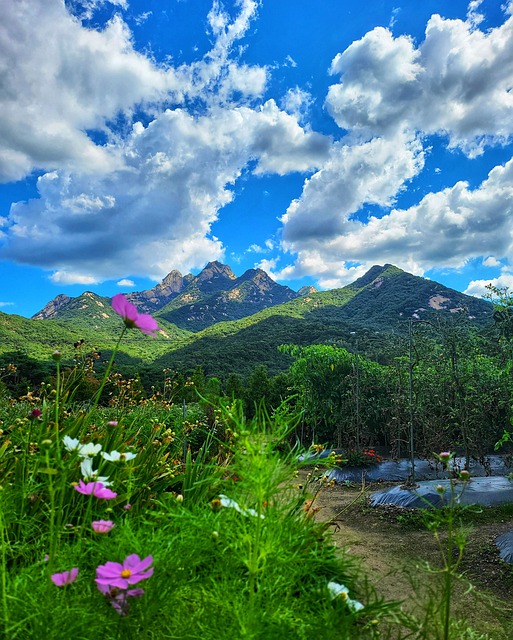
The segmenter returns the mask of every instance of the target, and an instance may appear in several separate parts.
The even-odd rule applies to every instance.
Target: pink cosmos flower
[[[123,589],[128,589],[128,587],[150,577],[153,573],[153,568],[149,568],[152,563],[153,559],[151,555],[141,560],[137,554],[132,554],[126,558],[123,564],[112,562],[108,562],[104,565],[98,566],[96,572],[96,582],[100,591],[104,587]]]
[[[74,582],[78,574],[79,570],[78,568],[74,568],[69,571],[61,572],[63,573],[58,573],[51,575],[51,579],[54,584],[59,587],[65,586]]]
[[[144,333],[156,338],[155,333],[159,328],[155,319],[150,314],[140,314],[134,305],[129,302],[122,294],[116,294],[112,300],[112,306],[115,312],[119,314],[122,317],[127,328],[137,328]]]
[[[75,490],[85,495],[94,495],[94,497],[101,499],[112,499],[117,497],[117,493],[114,492],[107,488],[100,482],[92,482],[84,483],[81,479],[78,485],[73,486]]]
[[[107,520],[101,520],[97,521],[93,521],[92,526],[93,530],[97,533],[105,534],[112,530],[115,526],[114,522]]]

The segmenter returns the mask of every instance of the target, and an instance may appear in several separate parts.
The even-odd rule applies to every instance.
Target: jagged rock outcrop
[[[74,299],[64,294],[60,294],[44,306],[39,312],[32,316],[32,319],[55,319],[59,317],[59,312],[67,303]]]
[[[151,289],[140,292],[135,292],[126,294],[127,299],[138,307],[138,309],[142,312],[151,314],[162,308],[181,293],[190,283],[195,278],[191,273],[184,276],[177,270],[172,270],[161,282]]]

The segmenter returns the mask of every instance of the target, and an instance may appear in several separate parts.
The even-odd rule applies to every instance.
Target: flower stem
[[[115,345],[110,359],[106,369],[101,383],[99,388],[94,397],[91,407],[89,411],[89,417],[93,410],[97,407],[108,378],[110,374],[114,361],[116,355],[120,344],[123,337],[128,327],[124,326],[122,331]]]

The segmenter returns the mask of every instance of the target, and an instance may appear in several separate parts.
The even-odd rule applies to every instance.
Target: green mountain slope
[[[360,341],[360,348],[367,343],[386,343],[392,334],[407,335],[409,321],[418,322],[436,320],[440,317],[455,319],[461,314],[466,315],[469,322],[479,327],[492,324],[492,307],[490,303],[470,297],[432,281],[409,274],[391,265],[375,266],[361,278],[343,288],[322,292],[304,291],[304,295],[235,320],[217,322],[195,333],[169,322],[166,318],[180,319],[180,313],[190,313],[178,300],[186,291],[199,296],[204,307],[216,300],[217,312],[208,317],[209,308],[204,308],[194,329],[198,330],[203,322],[214,321],[223,305],[231,302],[223,299],[226,289],[215,292],[217,285],[225,287],[228,280],[242,296],[258,296],[264,282],[273,290],[273,281],[263,277],[254,290],[256,271],[238,279],[220,263],[213,263],[212,273],[205,272],[203,281],[195,279],[156,316],[162,329],[154,340],[136,330],[128,331],[122,342],[118,362],[132,365],[132,371],[141,363],[158,370],[168,367],[189,371],[200,363],[208,374],[248,373],[258,364],[266,364],[273,374],[284,369],[289,365],[288,357],[278,351],[278,346],[284,344],[336,343],[345,346],[354,345],[356,336]],[[19,351],[38,358],[48,358],[56,347],[67,357],[72,357],[74,342],[82,338],[90,345],[108,352],[116,341],[123,326],[120,317],[112,310],[109,299],[87,292],[77,298],[71,299],[62,298],[58,312],[60,320],[31,320],[0,313],[0,353]]]

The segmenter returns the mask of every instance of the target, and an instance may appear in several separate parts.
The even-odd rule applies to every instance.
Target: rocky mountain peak
[[[52,319],[57,317],[60,309],[73,299],[65,294],[58,294],[54,299],[49,302],[37,313],[32,316],[32,319]]]
[[[297,293],[299,297],[315,293],[319,292],[318,291],[313,285],[305,285],[299,289]]]
[[[180,271],[176,270],[172,270],[171,272],[166,275],[160,284],[162,286],[173,287],[182,285],[183,277]]]
[[[218,277],[223,277],[231,280],[235,280],[236,276],[228,265],[225,265],[217,261],[213,261],[208,263],[198,275],[196,278],[200,282],[212,279]]]

